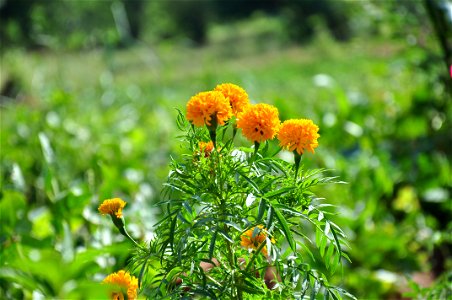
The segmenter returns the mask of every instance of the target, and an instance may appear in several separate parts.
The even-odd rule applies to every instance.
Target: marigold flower
[[[217,91],[208,91],[199,93],[190,99],[187,104],[187,119],[193,123],[196,126],[200,127],[204,125],[216,127],[216,124],[223,125],[225,121],[229,120],[232,116],[232,109],[228,101],[221,92]]]
[[[261,244],[266,242],[267,234],[266,228],[265,230],[263,226],[264,225],[258,225],[257,228],[259,228],[259,232],[253,237],[253,234],[256,228],[257,227],[254,227],[244,232],[241,236],[241,246],[246,248],[248,249],[252,249],[257,250],[261,245]],[[263,246],[263,247],[261,251],[266,257],[268,255],[266,246]],[[271,242],[275,244],[275,239],[271,237]]]
[[[234,115],[236,116],[246,108],[249,104],[249,99],[248,95],[244,89],[234,84],[230,83],[225,83],[216,86],[214,90],[221,92],[230,103]]]
[[[127,295],[127,300],[133,300],[137,298],[138,283],[138,279],[124,270],[121,270],[116,273],[113,273],[107,276],[103,281],[103,283],[110,284],[116,287],[111,294],[111,299],[118,300],[124,300],[124,295],[123,291],[125,291]]]
[[[311,119],[291,119],[283,122],[278,133],[278,137],[281,146],[286,148],[291,151],[295,151],[296,150],[299,155],[303,154],[305,149],[313,153],[315,148],[319,145],[317,139],[321,136],[317,133],[319,129],[318,126],[313,123]]]
[[[212,141],[206,142],[201,141],[200,143],[199,141],[199,150],[200,154],[204,154],[205,157],[209,157],[211,152],[213,151],[214,147],[214,146]]]
[[[261,142],[269,139],[273,139],[279,130],[280,122],[277,108],[271,105],[265,104],[258,104],[254,105],[251,105],[241,113],[239,114],[237,122],[237,127],[242,129],[243,135],[249,140],[255,142]]]
[[[126,202],[119,198],[115,198],[111,199],[108,199],[103,201],[103,202],[98,208],[99,212],[104,215],[106,214],[110,214],[112,216],[116,216],[116,218],[121,218],[122,216],[122,209],[126,206]]]

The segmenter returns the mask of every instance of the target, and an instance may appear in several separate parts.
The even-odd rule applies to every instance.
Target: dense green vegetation
[[[129,242],[118,236],[110,222],[97,214],[97,207],[104,198],[121,197],[129,203],[125,210],[132,235],[139,240],[149,240],[160,214],[159,208],[151,206],[161,198],[162,183],[166,181],[170,159],[182,155],[176,124],[177,109],[184,111],[187,100],[198,91],[209,90],[219,83],[232,82],[242,86],[255,101],[278,105],[282,120],[302,116],[313,119],[320,127],[320,144],[315,154],[303,158],[304,166],[327,168],[330,175],[338,176],[349,184],[317,187],[316,192],[338,206],[339,213],[334,220],[349,235],[351,264],[345,261],[343,271],[330,278],[334,283],[347,289],[360,299],[395,298],[411,290],[414,297],[437,299],[450,297],[452,188],[451,82],[443,61],[443,53],[421,3],[398,7],[393,15],[390,4],[375,6],[379,19],[361,6],[348,6],[350,37],[346,42],[338,42],[321,19],[312,19],[314,33],[309,43],[298,44],[290,36],[283,17],[261,13],[244,13],[246,19],[225,19],[218,17],[208,21],[204,47],[193,47],[178,30],[171,39],[155,34],[168,31],[174,24],[163,22],[166,11],[161,7],[148,6],[146,11],[160,10],[159,26],[142,31],[143,41],[121,49],[117,30],[100,19],[100,33],[86,34],[92,25],[78,28],[67,40],[62,32],[50,34],[54,39],[41,50],[17,47],[26,44],[10,24],[8,37],[17,37],[15,47],[1,49],[1,99],[0,298],[17,299],[43,296],[58,298],[98,298],[104,295],[98,284],[108,273],[127,266]],[[58,31],[54,25],[45,22],[45,5],[31,16],[52,30]],[[84,5],[102,6],[106,3],[88,1]],[[67,1],[82,12],[90,11]],[[366,17],[357,16],[361,11],[367,11]]]

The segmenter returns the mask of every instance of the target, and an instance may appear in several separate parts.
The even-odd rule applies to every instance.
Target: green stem
[[[218,126],[218,124],[216,114],[215,114],[211,116],[211,125],[206,125],[208,129],[210,137],[213,143],[215,150],[216,148],[216,130]]]
[[[253,263],[257,256],[258,255],[260,254],[262,249],[263,249],[266,244],[266,242],[262,242],[259,246],[254,252],[251,259],[245,269],[245,272],[248,272]]]
[[[232,139],[233,141],[237,133],[238,129],[236,123],[233,124],[233,130]]]
[[[302,154],[298,154],[298,152],[294,151],[293,154],[294,152],[295,166],[295,179],[294,177],[295,182],[297,181],[298,173],[301,160]]]
[[[118,228],[119,232],[135,244],[135,246],[136,246],[140,248],[143,247],[140,245],[130,236],[125,227],[125,222],[123,217],[121,217],[119,218],[114,215],[110,215],[115,226]]]
[[[252,163],[256,160],[258,151],[260,146],[260,143],[256,141],[254,143],[254,153],[252,157],[251,158],[251,163]]]

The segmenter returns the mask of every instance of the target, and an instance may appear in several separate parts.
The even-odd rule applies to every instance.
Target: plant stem
[[[294,151],[293,154],[294,152],[295,166],[295,179],[294,177],[295,182],[297,181],[298,173],[301,160],[301,158],[302,154],[298,154],[298,152]]]
[[[125,225],[125,221],[123,217],[118,218],[112,214],[110,215],[115,226],[118,228],[119,232],[135,244],[136,247],[142,248],[142,246],[137,243],[129,234],[126,229]]]

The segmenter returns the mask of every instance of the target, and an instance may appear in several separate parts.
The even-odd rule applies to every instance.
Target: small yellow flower
[[[216,86],[214,90],[222,93],[230,103],[234,115],[236,116],[246,108],[249,104],[249,99],[248,95],[244,89],[234,84],[229,83],[225,83]]]
[[[311,119],[291,119],[283,122],[278,133],[278,138],[282,147],[286,148],[291,151],[295,151],[296,150],[299,155],[303,154],[305,149],[313,153],[315,148],[319,145],[317,140],[320,136],[318,133],[319,127],[313,123]]]
[[[261,244],[266,242],[267,234],[266,228],[265,230],[263,226],[264,225],[258,225],[259,231],[253,238],[253,234],[256,227],[254,227],[244,232],[241,236],[241,246],[245,248],[250,249],[257,250],[260,246]],[[268,255],[266,246],[263,246],[263,247],[261,251],[266,257]],[[271,243],[275,244],[275,239],[271,237]]]
[[[103,201],[103,202],[98,208],[99,212],[104,215],[106,214],[110,214],[111,216],[115,215],[117,219],[122,217],[122,209],[126,206],[126,202],[119,198],[114,198],[112,199],[108,199]]]
[[[211,152],[213,151],[214,147],[213,143],[212,141],[206,142],[202,142],[202,140],[199,144],[200,154],[204,154],[204,157],[209,157]]]
[[[113,273],[107,276],[103,281],[103,283],[110,284],[115,288],[111,293],[111,299],[118,300],[124,300],[124,291],[127,295],[127,300],[135,300],[137,297],[138,283],[138,279],[124,270],[121,270],[116,273]]]
[[[221,92],[217,91],[208,91],[199,93],[190,99],[187,104],[187,119],[190,121],[196,126],[200,127],[205,125],[210,126],[216,127],[216,124],[223,125],[225,121],[229,120],[232,116],[232,109],[228,101]]]
[[[261,142],[269,139],[273,139],[277,133],[279,129],[280,124],[279,115],[277,108],[271,105],[265,104],[258,104],[254,105],[251,105],[241,113],[239,114],[237,122],[237,127],[242,129],[243,135],[249,140],[253,142]]]

